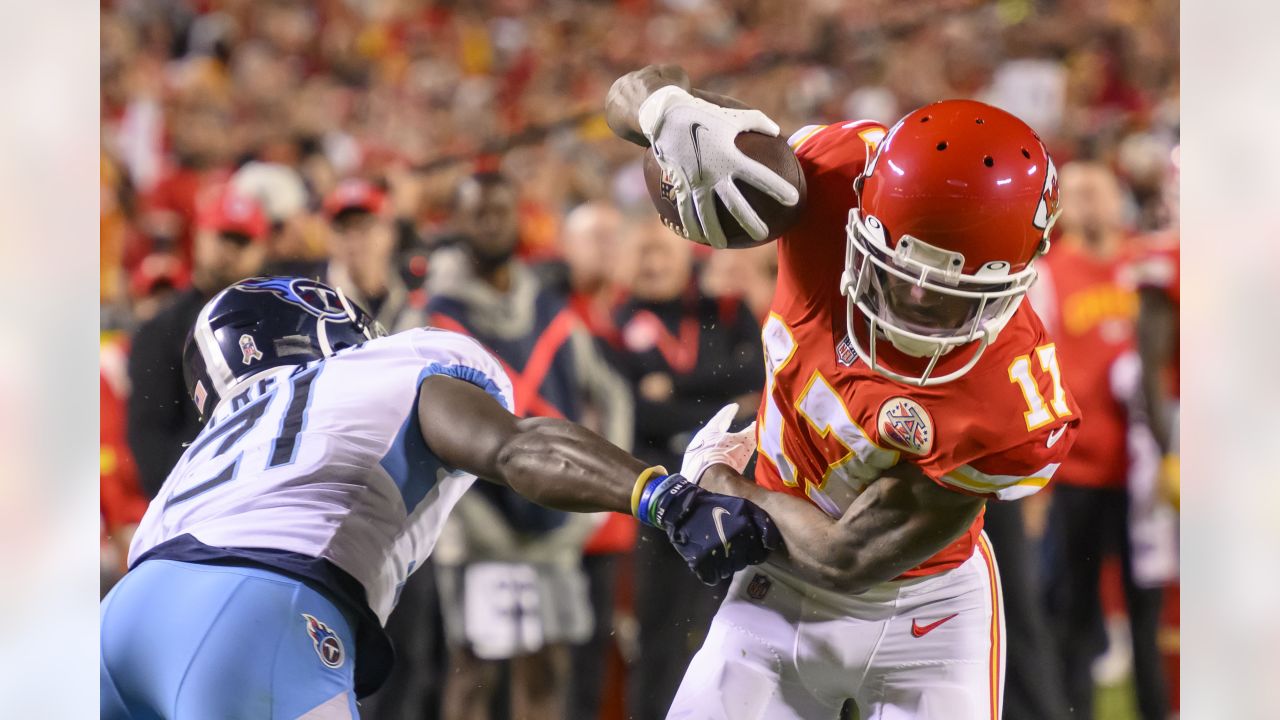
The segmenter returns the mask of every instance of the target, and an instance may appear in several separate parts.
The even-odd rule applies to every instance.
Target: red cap
[[[188,285],[189,277],[185,268],[177,257],[166,253],[151,253],[141,261],[130,277],[130,291],[133,297],[140,298],[148,296],[155,292],[163,283],[177,289],[182,289]]]
[[[374,185],[363,179],[354,178],[343,181],[324,199],[324,211],[331,220],[344,210],[354,209],[376,214],[382,211],[385,203],[385,194]]]
[[[206,202],[202,203],[197,218],[197,224],[200,229],[214,230],[218,232],[243,234],[254,240],[261,240],[266,237],[268,224],[265,214],[257,201],[248,195],[239,193],[224,185],[211,192]]]

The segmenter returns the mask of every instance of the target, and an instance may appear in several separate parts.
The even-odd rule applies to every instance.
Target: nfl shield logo
[[[848,367],[853,365],[857,358],[856,354],[847,335],[842,337],[836,348],[837,360],[839,364]]]
[[[880,410],[877,425],[881,439],[904,451],[919,455],[928,455],[932,450],[934,428],[929,413],[918,403],[906,397],[895,397],[885,401]]]
[[[750,598],[759,601],[764,599],[771,587],[772,581],[767,576],[757,573],[748,585],[747,592]]]

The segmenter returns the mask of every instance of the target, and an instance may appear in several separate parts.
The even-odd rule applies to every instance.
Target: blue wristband
[[[646,494],[642,496],[642,507],[641,516],[646,523],[654,527],[662,528],[661,521],[662,498],[665,493],[679,483],[686,479],[677,473],[656,479],[646,487]]]
[[[650,518],[650,502],[654,496],[654,492],[658,485],[668,477],[667,475],[660,475],[649,480],[642,491],[638,505],[637,518],[641,520],[644,524],[652,525]]]

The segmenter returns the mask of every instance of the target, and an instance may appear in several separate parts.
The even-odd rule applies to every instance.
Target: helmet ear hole
[[[986,167],[990,168],[994,166],[994,161],[992,157],[988,155],[983,158],[983,163]]]
[[[948,145],[947,141],[940,141],[936,146],[937,151],[944,151],[947,149]]]

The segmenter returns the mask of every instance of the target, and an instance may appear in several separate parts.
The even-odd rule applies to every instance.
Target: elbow
[[[824,588],[842,594],[858,594],[868,590],[872,583],[867,580],[864,567],[860,560],[860,544],[849,540],[840,539],[826,544],[826,549],[815,558],[817,569],[817,578]]]

